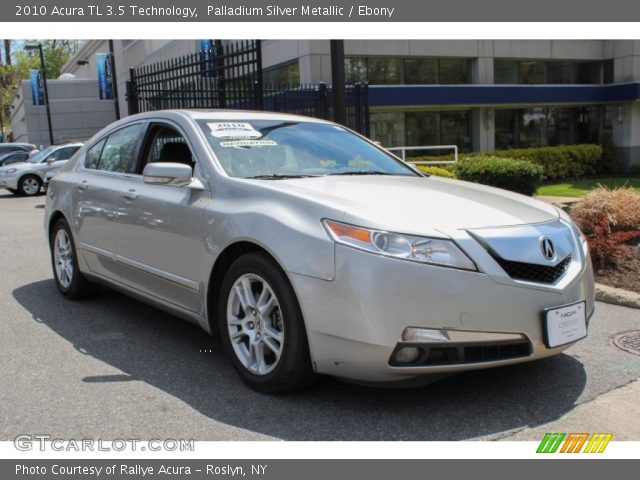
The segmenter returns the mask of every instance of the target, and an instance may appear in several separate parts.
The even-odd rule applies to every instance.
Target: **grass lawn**
[[[640,194],[640,178],[606,177],[575,180],[566,180],[561,183],[557,183],[545,185],[538,188],[535,195],[550,196],[579,197],[588,193],[599,185],[605,186],[612,189],[627,186],[631,186]]]

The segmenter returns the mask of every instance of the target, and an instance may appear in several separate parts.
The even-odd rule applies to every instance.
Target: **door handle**
[[[135,200],[138,196],[137,192],[133,189],[130,190],[121,192],[122,196],[126,199],[131,200]]]
[[[78,183],[77,187],[80,191],[84,191],[88,188],[88,184],[86,180],[83,180],[79,185]]]

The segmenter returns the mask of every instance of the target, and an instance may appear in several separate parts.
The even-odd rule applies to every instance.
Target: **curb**
[[[603,302],[627,307],[640,309],[640,293],[638,293],[622,289],[612,287],[596,283],[595,285],[596,289],[596,300]]]

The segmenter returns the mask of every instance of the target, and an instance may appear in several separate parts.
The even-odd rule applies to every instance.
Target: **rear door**
[[[123,179],[130,175],[136,167],[141,135],[144,123],[136,123],[117,130],[97,141],[88,149],[79,172],[75,177],[72,189],[74,212],[74,220],[77,232],[79,250],[88,267],[93,273],[118,281],[120,277],[119,265],[116,258],[116,240],[114,228],[117,212],[117,201]]]

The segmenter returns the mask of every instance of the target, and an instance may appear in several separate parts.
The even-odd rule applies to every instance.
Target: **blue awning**
[[[519,104],[598,103],[632,101],[640,98],[640,82],[601,85],[486,85],[482,84],[464,85],[371,85],[369,89],[369,106],[374,107],[433,105],[500,105]]]

